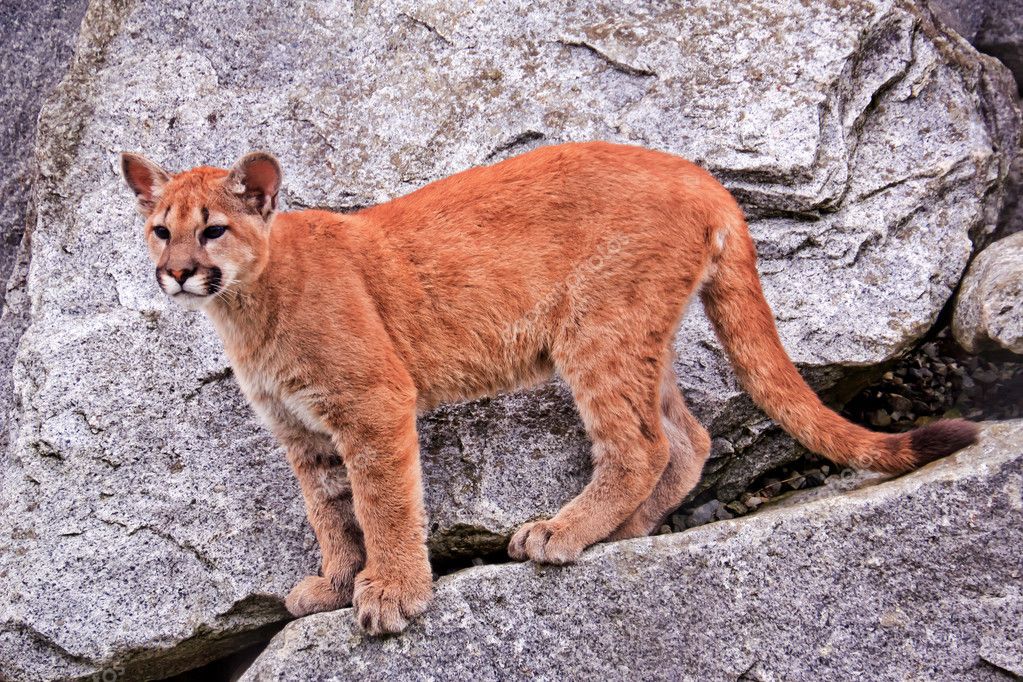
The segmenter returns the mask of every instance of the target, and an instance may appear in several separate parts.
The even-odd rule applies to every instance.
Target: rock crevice
[[[710,524],[681,533],[603,545],[586,552],[578,565],[563,568],[505,565],[474,568],[440,579],[433,608],[398,639],[380,640],[359,634],[350,610],[310,616],[287,625],[242,677],[244,681],[356,676],[365,679],[430,676],[440,671],[450,680],[494,680],[520,676],[705,680],[754,679],[992,679],[992,668],[1014,677],[1023,669],[1023,595],[1018,588],[1022,568],[1016,550],[1023,531],[1023,421],[988,425],[979,445],[906,476],[831,496],[820,493],[740,519]]]

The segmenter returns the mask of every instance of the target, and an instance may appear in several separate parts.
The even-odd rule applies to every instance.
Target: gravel
[[[970,355],[959,347],[946,329],[899,361],[882,376],[881,380],[861,392],[850,401],[845,411],[847,417],[878,430],[900,432],[943,418],[962,417],[973,420],[1000,420],[1018,418],[1023,414],[1023,358],[993,355]]]

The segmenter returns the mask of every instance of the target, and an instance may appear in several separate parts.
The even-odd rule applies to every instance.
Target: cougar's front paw
[[[404,574],[395,572],[386,576],[368,569],[361,572],[356,576],[353,602],[356,609],[358,623],[363,630],[372,635],[401,632],[406,626],[409,619],[425,611],[432,597],[432,578],[428,565]]]
[[[577,540],[572,532],[551,521],[538,521],[524,524],[512,537],[507,550],[511,558],[522,561],[529,559],[539,563],[561,565],[574,563],[586,546]]]
[[[340,609],[352,603],[353,588],[350,582],[346,585],[337,585],[327,578],[316,576],[307,576],[298,583],[291,591],[285,601],[285,607],[294,617],[301,617],[315,613]]]

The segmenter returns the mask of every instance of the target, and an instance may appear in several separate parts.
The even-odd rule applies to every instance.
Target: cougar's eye
[[[226,232],[227,228],[226,226],[216,225],[212,225],[205,228],[202,234],[205,239],[216,239],[222,236]]]
[[[162,226],[154,226],[153,231],[156,237],[162,240],[167,240],[170,236],[170,231],[166,227]]]

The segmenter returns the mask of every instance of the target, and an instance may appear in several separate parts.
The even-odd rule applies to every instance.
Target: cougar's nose
[[[196,271],[193,269],[184,269],[178,270],[168,269],[168,273],[181,285]]]

